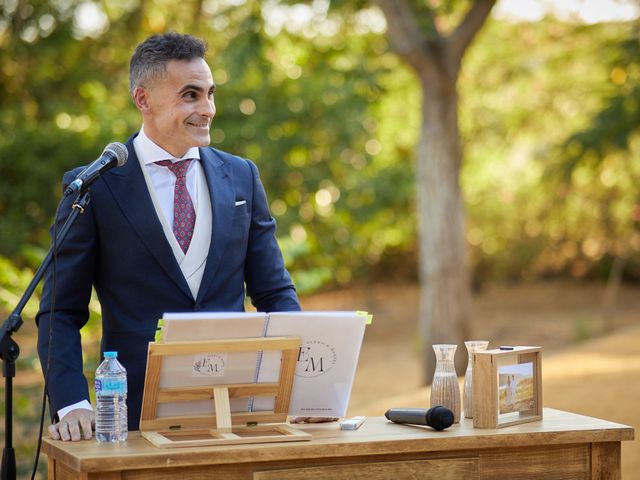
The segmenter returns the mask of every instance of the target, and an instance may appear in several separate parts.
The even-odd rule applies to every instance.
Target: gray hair
[[[137,86],[144,86],[151,80],[166,73],[166,63],[171,60],[191,60],[204,57],[207,47],[206,42],[188,34],[180,34],[173,31],[159,35],[153,35],[137,46],[130,60],[130,73],[129,77],[131,94]]]

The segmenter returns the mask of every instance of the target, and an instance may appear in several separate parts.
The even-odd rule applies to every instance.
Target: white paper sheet
[[[328,312],[278,312],[269,314],[267,329],[267,336],[299,336],[302,340],[298,358],[289,410],[290,415],[304,416],[345,417],[366,323],[366,317],[355,312]],[[277,380],[280,359],[279,352],[264,352],[257,382],[268,382]],[[273,400],[264,398],[255,399],[254,408],[258,410],[273,408]]]

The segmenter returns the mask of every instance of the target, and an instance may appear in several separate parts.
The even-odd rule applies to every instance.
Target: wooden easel
[[[300,346],[300,338],[271,337],[202,341],[190,341],[165,343],[153,342],[149,343],[140,428],[142,436],[158,447],[196,446],[301,441],[311,439],[311,435],[296,429],[285,423],[289,406],[298,351]],[[159,388],[163,358],[169,356],[211,353],[254,352],[279,349],[282,353],[278,383],[234,384],[188,387]],[[157,417],[157,403],[189,401],[195,400],[214,400],[215,415]],[[275,396],[274,411],[237,413],[231,414],[229,397]]]

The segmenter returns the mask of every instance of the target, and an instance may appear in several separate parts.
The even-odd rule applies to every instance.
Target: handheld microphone
[[[115,167],[123,166],[126,162],[128,157],[128,150],[122,143],[114,142],[107,145],[99,158],[93,162],[81,172],[71,184],[65,189],[64,194],[65,197],[75,193],[81,193],[86,191],[97,178],[105,172]]]
[[[454,413],[449,409],[442,406],[435,406],[428,409],[406,408],[394,408],[390,409],[385,413],[385,417],[389,420],[396,423],[404,423],[422,425],[426,425],[436,430],[440,431],[447,428],[453,424],[454,420]]]

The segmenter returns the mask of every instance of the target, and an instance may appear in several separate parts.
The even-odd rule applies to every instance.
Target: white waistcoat
[[[203,174],[197,177],[197,202],[196,219],[193,236],[186,254],[181,249],[170,225],[168,223],[162,210],[154,186],[144,166],[142,170],[157,215],[162,224],[163,230],[183,274],[187,282],[194,299],[196,298],[200,287],[210,247],[212,228],[212,210],[208,186]]]

